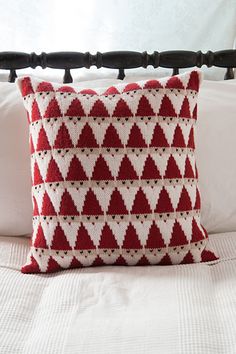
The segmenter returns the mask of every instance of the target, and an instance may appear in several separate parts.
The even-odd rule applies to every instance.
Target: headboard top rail
[[[119,70],[118,78],[122,80],[125,76],[124,70],[150,66],[156,68],[160,67],[173,69],[173,75],[177,74],[181,68],[201,67],[205,64],[208,68],[212,66],[226,68],[225,79],[234,79],[234,69],[236,66],[236,50],[230,49],[215,52],[209,51],[207,53],[190,51],[179,50],[159,52],[155,50],[151,55],[146,52],[124,51],[114,51],[102,53],[98,52],[96,54],[76,52],[57,52],[47,53],[43,52],[40,54],[8,51],[0,52],[0,69],[6,70],[10,70],[9,81],[14,82],[17,75],[16,70],[28,68],[35,68],[39,66],[43,68],[64,69],[65,71],[63,82],[68,83],[73,81],[70,69],[86,68],[88,69],[92,66],[96,66],[98,69],[102,67]]]

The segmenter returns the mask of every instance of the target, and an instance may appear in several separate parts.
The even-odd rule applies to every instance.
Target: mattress
[[[19,270],[25,259],[29,248],[28,238],[0,237],[0,353],[45,354],[87,354],[146,354],[153,353],[170,354],[236,354],[236,233],[210,235],[210,243],[219,253],[221,260],[213,264],[204,264],[169,266],[161,267],[156,266],[142,267],[102,267],[71,270],[49,275],[22,275]]]

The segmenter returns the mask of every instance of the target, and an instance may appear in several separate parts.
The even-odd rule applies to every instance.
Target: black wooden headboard
[[[104,67],[105,68],[118,69],[118,79],[123,79],[125,76],[125,69],[137,68],[141,67],[146,68],[149,64],[155,68],[161,67],[173,69],[173,75],[178,74],[180,68],[201,67],[205,64],[208,68],[212,66],[226,68],[226,73],[224,79],[234,79],[234,69],[236,66],[236,50],[229,49],[215,52],[209,51],[206,53],[180,50],[178,51],[153,52],[152,54],[129,51],[115,51],[103,53],[98,52],[93,55],[88,52],[84,53],[76,52],[64,52],[42,53],[38,55],[34,53],[29,54],[21,52],[0,52],[0,69],[6,70],[10,70],[8,82],[14,82],[17,75],[16,70],[27,68],[35,68],[39,66],[43,68],[64,69],[65,71],[63,82],[68,83],[73,81],[70,69],[89,68],[94,65],[98,68]]]

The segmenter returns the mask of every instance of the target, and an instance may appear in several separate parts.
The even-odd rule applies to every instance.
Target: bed
[[[158,267],[154,266],[126,267],[102,267],[68,270],[50,275],[24,275],[19,271],[25,260],[30,247],[27,235],[21,236],[24,227],[17,237],[12,230],[12,237],[7,234],[0,237],[0,353],[5,354],[22,353],[35,354],[39,353],[52,354],[93,353],[100,354],[121,353],[136,354],[140,353],[209,354],[236,354],[236,232],[233,226],[222,232],[219,225],[215,229],[212,222],[208,224],[210,232],[210,244],[218,253],[220,259],[212,264],[207,263]],[[9,81],[14,81],[18,69],[38,66],[65,69],[64,82],[72,82],[70,69],[93,65],[119,69],[119,79],[124,79],[126,69],[149,65],[173,68],[173,74],[178,73],[179,68],[207,65],[227,67],[226,79],[233,79],[233,68],[236,62],[236,51],[224,51],[216,53],[173,52],[148,54],[123,52],[92,55],[88,53],[54,53],[50,54],[0,53],[0,68],[10,70]],[[228,218],[228,224],[233,225],[232,220]]]

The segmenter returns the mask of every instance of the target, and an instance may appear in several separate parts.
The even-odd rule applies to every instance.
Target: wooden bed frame
[[[236,50],[229,49],[215,52],[209,51],[206,53],[180,50],[176,51],[171,51],[159,52],[155,51],[151,54],[132,51],[115,51],[103,53],[98,52],[95,54],[75,52],[64,52],[42,53],[38,55],[34,53],[29,54],[21,52],[0,52],[0,69],[6,70],[10,71],[8,79],[9,82],[14,82],[17,75],[16,70],[27,68],[35,68],[39,66],[43,68],[64,69],[65,71],[63,79],[63,83],[71,83],[73,80],[70,69],[86,68],[88,69],[92,66],[96,66],[98,69],[102,67],[114,69],[118,69],[118,79],[122,80],[125,76],[125,69],[137,68],[141,67],[146,68],[149,64],[155,68],[161,67],[173,69],[173,75],[178,74],[180,68],[201,67],[205,64],[208,68],[212,66],[226,68],[225,80],[234,79],[234,69],[236,66]]]

